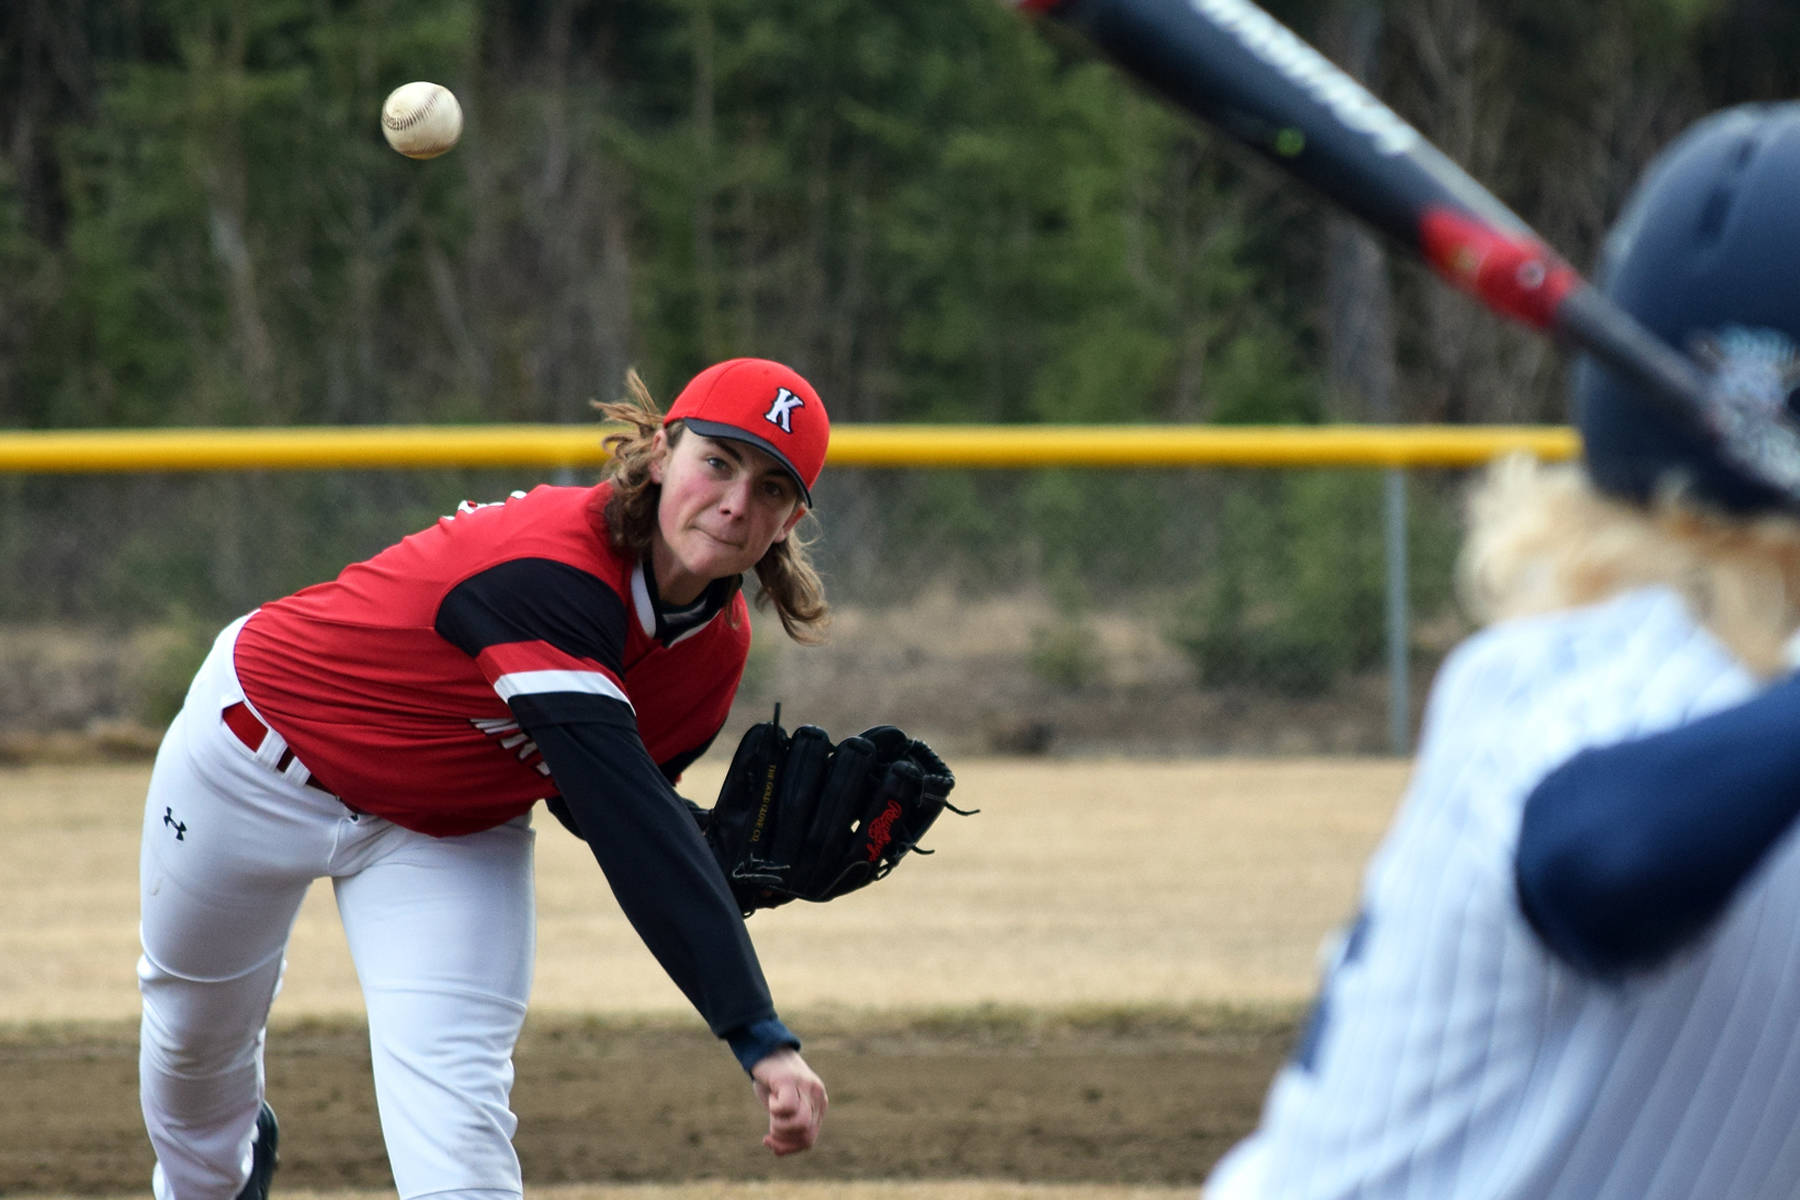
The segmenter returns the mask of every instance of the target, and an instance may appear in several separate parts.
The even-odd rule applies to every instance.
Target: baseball
[[[441,85],[424,80],[404,84],[391,92],[383,104],[381,120],[383,134],[392,148],[413,159],[429,159],[442,154],[454,146],[461,134],[463,121],[460,105],[453,93]]]

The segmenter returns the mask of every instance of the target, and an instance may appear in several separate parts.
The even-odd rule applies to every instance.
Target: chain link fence
[[[729,735],[781,702],[788,723],[817,722],[836,734],[884,721],[900,724],[959,754],[1396,754],[1409,749],[1420,699],[1442,654],[1467,630],[1451,586],[1468,462],[1450,466],[834,466],[822,478],[807,531],[835,608],[830,641],[820,648],[787,643],[773,619],[762,621]],[[189,675],[219,626],[257,604],[322,579],[450,512],[464,499],[492,500],[541,483],[584,484],[598,477],[596,464],[567,467],[157,471],[90,474],[11,472],[0,479],[0,754],[143,752],[177,706]]]

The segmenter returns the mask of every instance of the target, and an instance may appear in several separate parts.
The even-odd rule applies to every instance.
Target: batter
[[[1653,165],[1607,243],[1601,286],[1657,334],[1705,359],[1721,383],[1704,430],[1675,421],[1592,364],[1577,375],[1575,399],[1587,457],[1581,466],[1504,465],[1477,496],[1465,564],[1471,600],[1492,623],[1456,651],[1434,685],[1412,786],[1364,881],[1361,912],[1336,947],[1309,1029],[1270,1091],[1258,1130],[1221,1160],[1206,1186],[1210,1200],[1789,1200],[1800,1178],[1800,879],[1793,684],[1768,685],[1793,667],[1790,645],[1800,621],[1800,488],[1800,427],[1794,389],[1800,378],[1800,104],[1730,109],[1693,128]]]

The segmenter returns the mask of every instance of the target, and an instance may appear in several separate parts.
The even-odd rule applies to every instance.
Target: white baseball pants
[[[462,838],[433,838],[352,810],[305,780],[303,763],[275,770],[287,747],[269,730],[255,752],[223,723],[222,712],[244,698],[231,663],[239,621],[221,633],[162,743],[148,789],[140,866],[140,1097],[156,1161],[152,1187],[158,1200],[232,1200],[248,1177],[252,1132],[264,1091],[263,1048],[266,1022],[285,967],[285,948],[304,895],[315,878],[330,878],[364,997],[381,1127],[399,1196],[517,1197],[523,1193],[509,1102],[513,1050],[526,1010],[536,943],[530,817]]]

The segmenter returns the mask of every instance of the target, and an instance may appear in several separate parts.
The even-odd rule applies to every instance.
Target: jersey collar
[[[739,579],[714,580],[695,604],[676,612],[665,612],[656,588],[653,571],[647,561],[641,559],[633,570],[631,584],[635,612],[641,632],[669,647],[700,631],[724,609],[741,584]]]

